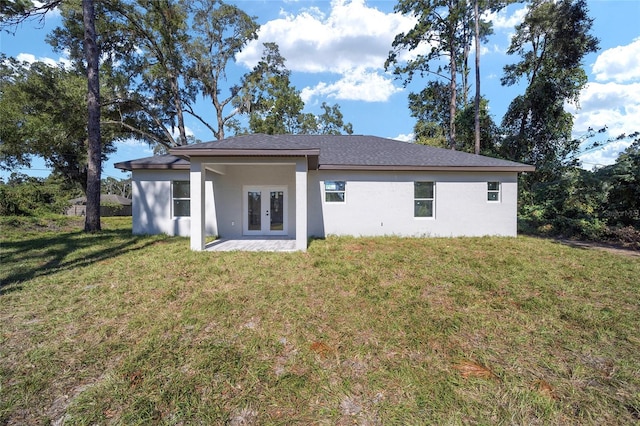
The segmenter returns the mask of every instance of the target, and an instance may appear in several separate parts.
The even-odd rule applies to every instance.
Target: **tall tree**
[[[416,72],[422,74],[431,73],[447,81],[449,86],[448,143],[451,149],[455,149],[456,138],[455,117],[458,104],[457,94],[458,78],[458,68],[462,55],[462,46],[459,42],[459,20],[464,10],[461,6],[466,3],[462,0],[400,0],[395,7],[395,11],[404,14],[411,14],[417,18],[417,24],[406,33],[401,33],[396,36],[392,44],[393,49],[390,53],[385,66],[395,65],[394,74],[399,75],[407,74],[405,82],[410,82]],[[402,65],[398,65],[398,55],[401,50],[414,50],[425,45],[429,46],[430,50],[425,54],[420,54],[415,58]],[[447,59],[446,65],[440,64],[443,58]],[[447,71],[449,75],[444,75],[442,71]]]
[[[301,116],[304,105],[299,92],[290,84],[290,72],[285,65],[285,58],[281,56],[277,43],[265,43],[261,60],[245,78],[245,92],[241,98],[239,107],[250,108],[249,121],[249,129],[255,133],[277,134],[300,133],[300,128],[305,124]]]
[[[179,51],[179,43],[186,33],[179,7],[172,1],[166,9],[160,1],[123,2],[118,0],[96,3],[98,19],[96,25],[100,36],[97,41],[101,55],[101,77],[112,89],[108,96],[103,97],[102,107],[118,112],[116,116],[111,116],[103,125],[120,128],[135,133],[137,138],[148,142],[152,145],[161,145],[168,148],[188,141],[184,122],[184,105],[195,95],[184,87],[181,77],[183,60]],[[61,6],[62,26],[54,30],[46,39],[56,50],[68,52],[71,59],[77,68],[84,68],[84,54],[78,47],[83,36],[83,25],[79,18],[81,5],[78,0],[67,0]]]
[[[443,108],[441,102],[429,105],[430,100],[440,99],[445,92],[448,96],[447,111],[438,111],[437,115],[448,120],[436,123],[442,127],[446,136],[448,146],[452,149],[456,149],[456,115],[459,108],[467,104],[470,85],[468,61],[474,36],[474,10],[470,0],[400,0],[394,9],[398,12],[414,16],[417,20],[416,24],[409,32],[397,34],[392,44],[392,49],[385,64],[386,68],[394,66],[394,74],[404,77],[405,84],[410,83],[416,74],[423,76],[428,75],[432,80],[421,94],[426,96],[423,103],[429,108]],[[426,48],[426,53],[417,54],[415,58],[403,63],[399,54],[403,51],[419,51]],[[490,24],[479,20],[479,37],[486,37],[491,31]],[[433,124],[417,124],[421,128],[431,128]],[[416,104],[415,94],[414,99],[410,99],[410,104]],[[439,95],[434,97],[435,90],[439,91]]]
[[[137,0],[129,4],[116,4],[115,11],[123,20],[123,29],[125,37],[129,37],[138,48],[138,53],[122,63],[123,71],[133,77],[139,77],[138,84],[127,92],[123,103],[136,103],[140,110],[149,121],[155,124],[156,131],[141,135],[167,147],[184,145],[188,143],[185,121],[185,112],[195,100],[195,88],[186,83],[184,77],[187,67],[184,47],[189,39],[186,22],[188,17],[185,5],[177,0]]]
[[[89,160],[88,155],[88,110],[86,77],[80,71],[51,66],[38,62],[32,64],[20,63],[13,59],[0,56],[0,167],[9,169],[17,166],[30,167],[32,157],[41,157],[48,166],[86,193],[90,191],[87,182]],[[127,138],[130,134],[109,126],[101,127],[102,145],[99,153],[102,162],[109,153],[115,152],[114,141]],[[102,111],[104,118],[115,112],[106,109]]]
[[[481,96],[478,109],[476,109],[475,103],[469,103],[463,108],[459,110],[456,118],[457,128],[459,129],[458,136],[458,147],[462,151],[496,157],[500,156],[496,146],[499,139],[500,131],[499,127],[494,121],[490,114],[488,100]]]
[[[479,4],[480,0],[473,0],[474,6],[474,25],[475,47],[475,86],[474,109],[474,153],[478,156],[480,153],[481,148],[480,121],[480,101],[481,95],[480,62],[480,12]]]
[[[331,106],[324,101],[321,106],[323,113],[316,117],[316,134],[328,134],[337,135],[345,133],[348,134],[353,134],[353,127],[351,123],[345,123],[343,115],[338,104]]]
[[[419,93],[409,93],[409,107],[412,117],[416,118],[416,123],[414,127],[414,131],[415,139],[418,143],[441,147],[446,147],[450,145],[447,135],[448,127],[442,124],[451,122],[451,112],[448,106],[451,98],[450,93],[450,86],[442,81],[433,80],[428,82],[425,88]]]
[[[343,132],[349,134],[353,133],[352,125],[344,122],[343,116],[338,105],[329,106],[326,102],[322,104],[323,113],[318,116],[303,112],[304,104],[299,92],[290,82],[290,72],[285,65],[285,58],[281,56],[277,43],[265,43],[262,59],[244,79],[244,89],[236,101],[238,108],[246,108],[249,112],[249,130],[254,133],[279,134],[339,134]]]
[[[579,142],[571,138],[572,117],[564,108],[565,103],[577,103],[579,94],[588,79],[581,64],[585,55],[598,49],[598,41],[590,32],[593,21],[589,16],[585,0],[533,0],[523,22],[517,26],[508,53],[520,55],[521,60],[504,68],[503,85],[512,85],[524,80],[526,84],[524,94],[517,97],[512,101],[503,119],[503,128],[507,136],[502,143],[503,154],[512,159],[529,163],[538,167],[535,180],[543,181],[556,179],[578,148]]]
[[[100,41],[105,59],[102,69],[103,75],[121,89],[115,99],[106,99],[104,104],[119,110],[122,117],[107,124],[120,126],[137,133],[139,139],[144,139],[162,150],[190,142],[185,122],[188,114],[210,130],[216,139],[223,138],[235,115],[248,112],[237,101],[242,82],[228,84],[226,72],[236,54],[257,36],[258,23],[236,6],[227,4],[220,0],[201,0],[194,2],[183,0],[111,0],[100,3],[99,24],[104,36]],[[49,38],[49,42],[60,50],[70,51],[73,58],[80,57],[74,49],[80,36],[76,0],[69,0],[62,9],[64,23]],[[205,116],[196,110],[195,103],[199,94],[211,100],[215,113],[211,116]],[[224,96],[226,85],[230,91]]]
[[[82,0],[82,4],[84,28],[84,42],[85,58],[87,65],[87,105],[88,115],[87,128],[88,144],[87,191],[87,198],[85,224],[84,228],[85,232],[95,232],[101,230],[100,215],[100,191],[102,150],[100,124],[100,95],[99,72],[99,60],[100,54],[97,44],[95,25],[95,12],[93,0]]]
[[[256,39],[259,26],[254,19],[234,5],[227,4],[219,0],[200,0],[187,5],[193,16],[192,29],[195,37],[184,50],[191,59],[187,72],[188,76],[204,96],[210,99],[215,110],[215,124],[209,124],[205,119],[198,116],[189,105],[189,112],[196,117],[211,130],[216,139],[225,139],[225,128],[234,116],[247,111],[242,103],[236,103],[239,107],[227,110],[237,98],[241,90],[240,85],[231,85],[228,96],[221,96],[221,88],[226,78],[226,70],[228,65],[249,41]]]
[[[101,150],[99,81],[98,70],[100,53],[96,43],[95,18],[94,0],[82,0],[82,11],[84,32],[83,43],[87,68],[87,105],[88,111],[87,130],[88,134],[87,201],[87,208],[85,222],[85,232],[94,232],[100,230],[100,208],[99,204],[100,194]],[[1,26],[12,25],[37,16],[41,17],[61,4],[61,0],[49,1],[44,3],[27,0],[21,0],[10,7],[2,6],[3,18]]]

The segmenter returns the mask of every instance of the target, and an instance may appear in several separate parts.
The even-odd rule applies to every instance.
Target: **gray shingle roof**
[[[254,134],[235,137],[222,140],[179,147],[171,150],[172,156],[153,157],[128,162],[118,163],[116,167],[128,169],[135,168],[189,168],[187,158],[195,156],[318,156],[318,169],[382,169],[393,170],[458,169],[532,171],[533,167],[519,163],[456,151],[404,142],[373,136],[351,135],[276,135]]]
[[[142,169],[189,169],[191,163],[187,160],[173,155],[160,155],[149,157],[115,163],[114,167],[125,170]]]

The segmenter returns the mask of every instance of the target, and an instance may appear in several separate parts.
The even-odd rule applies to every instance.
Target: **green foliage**
[[[242,108],[235,108],[230,112],[225,112],[227,105],[238,104],[241,88],[238,84],[232,86],[227,97],[221,96],[221,87],[226,77],[225,71],[229,62],[235,60],[235,55],[241,51],[248,42],[257,38],[258,25],[255,20],[235,5],[226,4],[217,0],[201,0],[196,2],[185,2],[189,11],[193,14],[192,30],[195,36],[190,43],[185,44],[184,49],[189,58],[189,64],[187,72],[187,78],[193,81],[196,87],[203,95],[211,100],[216,113],[216,126],[209,125],[205,120],[200,120],[210,128],[217,139],[223,139],[225,134],[225,128],[233,117],[237,114],[247,112]]]
[[[545,235],[559,235],[597,241],[612,241],[640,248],[640,140],[636,140],[625,152],[620,155],[615,164],[593,171],[587,171],[577,167],[567,168],[558,179],[548,182],[539,182],[530,190],[524,190],[520,197],[520,223],[522,231]]]
[[[16,173],[12,173],[7,182],[0,181],[0,216],[39,216],[51,214],[62,214],[68,206],[68,200],[76,195],[80,195],[81,191],[71,188],[60,178],[52,175],[47,178],[38,178]]]
[[[345,123],[343,115],[338,104],[331,106],[324,101],[321,106],[323,113],[315,117],[316,120],[315,133],[320,134],[328,134],[337,135],[345,133],[346,134],[353,134],[353,127],[351,123]]]
[[[227,130],[243,132],[240,115],[247,115],[249,130],[267,133],[305,133],[352,132],[351,124],[345,123],[338,106],[323,105],[323,113],[318,116],[303,112],[304,106],[298,90],[290,84],[288,71],[274,43],[259,65],[236,82],[227,82],[227,68],[249,41],[256,39],[259,26],[256,21],[237,6],[218,0],[201,0],[193,2],[182,0],[124,0],[98,3],[97,23],[100,48],[105,59],[101,69],[103,80],[112,89],[103,95],[105,107],[116,114],[103,121],[103,125],[123,129],[155,146],[157,153],[192,142],[184,127],[185,116],[189,114],[209,129],[214,138],[223,139]],[[68,50],[72,59],[80,65],[82,56],[82,24],[79,0],[72,0],[62,5],[63,27],[56,29],[47,40],[58,50]],[[211,101],[215,113],[206,117],[197,111],[195,104],[200,95]]]
[[[606,182],[607,196],[606,201],[603,205],[602,214],[611,225],[634,226],[640,230],[640,137],[620,155],[615,164],[599,169],[596,174],[601,179]]]
[[[490,114],[488,100],[481,97],[479,114],[480,124],[480,154],[495,157],[500,157],[497,144],[499,139],[500,130]],[[475,153],[474,127],[475,121],[475,109],[473,103],[469,103],[458,111],[456,118],[457,140],[456,149],[466,152]]]
[[[102,180],[101,185],[101,194],[113,194],[121,196],[127,198],[131,198],[132,191],[131,186],[131,178],[123,179],[117,179],[112,177],[108,177]]]
[[[564,110],[565,102],[575,103],[587,80],[582,64],[584,56],[597,50],[598,40],[589,34],[593,21],[589,16],[585,0],[533,0],[523,22],[517,26],[508,53],[520,55],[520,62],[506,66],[502,84],[513,85],[524,79],[527,85],[524,94],[517,97],[512,101],[503,119],[503,132],[507,135],[501,145],[502,154],[510,159],[536,165],[537,172],[523,181],[529,188],[537,182],[551,182],[560,178],[564,166],[571,165],[579,143],[571,137],[573,121],[571,115]]]
[[[592,240],[597,240],[602,236],[605,229],[605,223],[598,218],[597,211],[604,200],[601,183],[591,172],[578,168],[572,168],[566,170],[562,176],[554,181],[535,184],[530,196],[524,195],[524,199],[529,201],[528,205],[522,210],[522,218],[530,229],[543,234],[556,235],[562,235],[568,237],[575,237]]]
[[[2,56],[0,64],[0,166],[8,170],[16,166],[29,167],[32,157],[43,157],[47,166],[51,167],[71,182],[86,188],[87,171],[87,122],[86,79],[81,73],[60,67],[52,67],[44,63],[22,64]],[[113,129],[104,129],[102,133],[102,160],[106,159],[107,155],[115,151],[114,141],[127,136]]]
[[[474,35],[474,22],[473,1],[431,0],[427,1],[407,0],[400,0],[395,8],[396,12],[415,17],[418,23],[408,32],[397,34],[392,44],[393,49],[385,62],[385,68],[393,67],[393,71],[396,76],[404,78],[405,84],[411,82],[416,74],[433,78],[419,94],[411,93],[409,99],[412,115],[418,119],[416,129],[421,131],[432,125],[421,122],[433,123],[442,128],[450,148],[456,149],[457,145],[456,123],[457,109],[468,102],[469,83],[468,78],[469,73],[468,58]],[[420,54],[405,63],[400,60],[400,52],[404,50],[412,51],[425,44],[431,47],[426,54]],[[480,20],[479,35],[484,40],[492,32],[491,24]],[[489,2],[482,2],[481,10],[490,9]],[[427,136],[427,143],[438,143],[431,136]],[[422,139],[424,135],[417,135],[416,140]]]
[[[353,134],[352,124],[344,123],[343,116],[338,105],[329,106],[326,102],[322,104],[323,113],[318,116],[303,112],[304,105],[299,92],[290,82],[290,72],[285,65],[285,58],[281,56],[278,46],[274,43],[265,43],[262,59],[245,78],[244,84],[245,88],[240,97],[238,108],[243,108],[249,111],[249,130],[254,133],[277,134],[341,134],[343,131],[348,134]]]
[[[450,112],[449,105],[451,94],[449,85],[438,81],[429,81],[424,89],[418,94],[414,93],[410,93],[408,97],[409,101],[409,107],[412,117],[416,118],[416,123],[414,127],[415,139],[420,143],[424,143],[435,146],[445,147],[449,146],[447,139],[449,134]]]
[[[3,1],[0,5],[0,16],[11,16],[22,15],[29,11],[33,6],[33,2],[30,0],[16,0],[12,1]]]

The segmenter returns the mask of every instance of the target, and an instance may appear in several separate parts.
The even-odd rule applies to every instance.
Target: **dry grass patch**
[[[453,239],[333,238],[312,241],[307,253],[190,252],[186,238],[132,236],[126,219],[105,220],[101,234],[84,235],[78,225],[35,226],[3,218],[0,252],[0,424],[37,424],[65,421],[71,424],[417,424],[421,423],[628,424],[640,420],[639,291],[640,260],[536,239],[470,238]]]

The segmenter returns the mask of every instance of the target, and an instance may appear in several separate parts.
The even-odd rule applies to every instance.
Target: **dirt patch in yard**
[[[588,249],[599,250],[608,252],[614,254],[621,255],[634,258],[640,258],[640,251],[633,249],[620,246],[594,242],[576,240],[562,239],[556,240],[561,243],[575,248]]]

